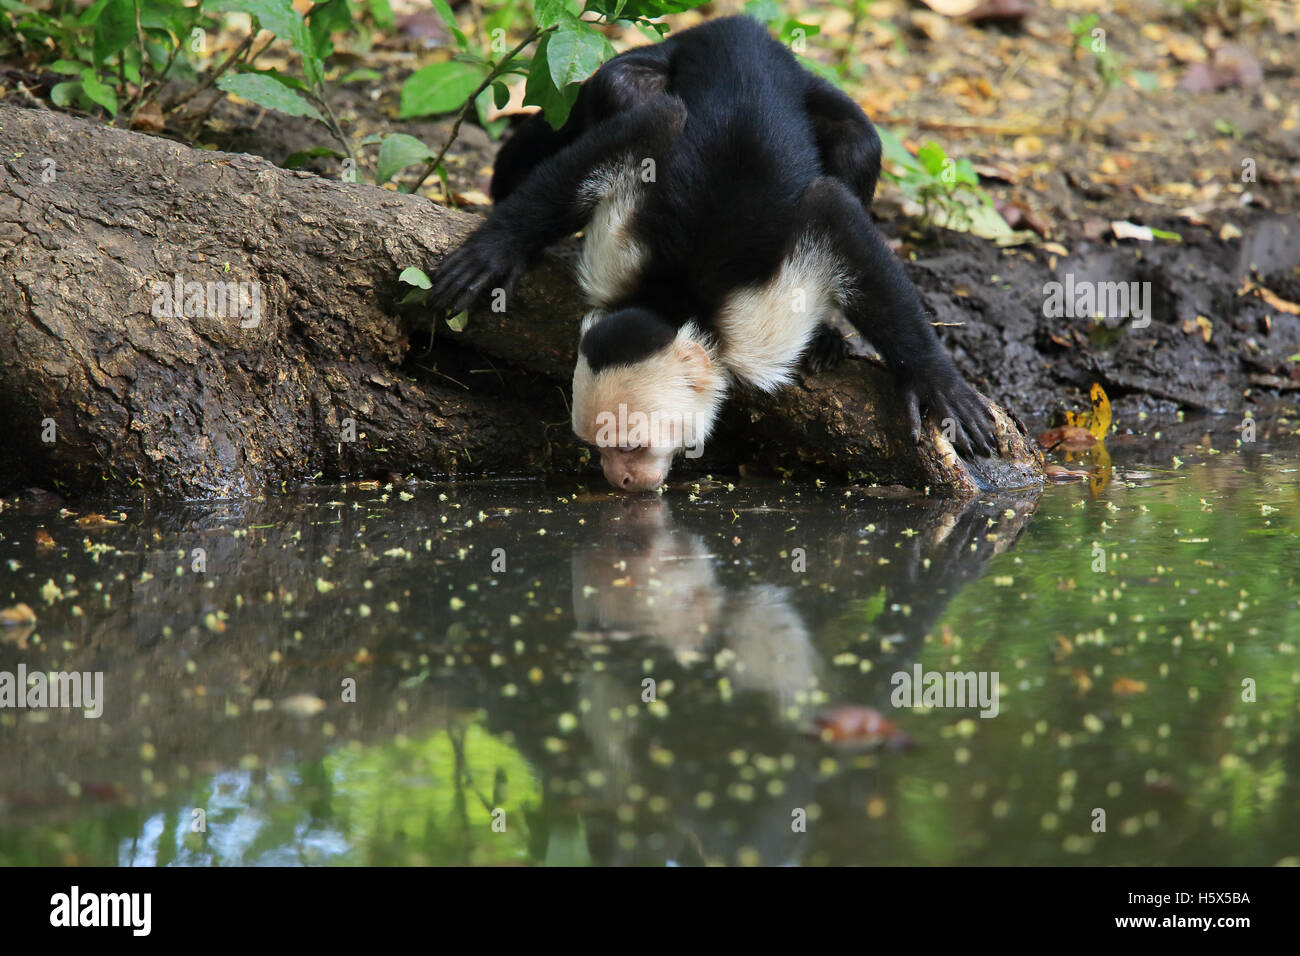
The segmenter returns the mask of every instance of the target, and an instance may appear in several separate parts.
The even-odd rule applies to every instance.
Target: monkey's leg
[[[857,197],[865,209],[870,207],[879,175],[881,163],[881,143],[875,128],[860,107],[844,93],[825,80],[811,76],[804,99],[805,107],[811,120],[825,174],[842,180]]]
[[[919,440],[922,411],[939,422],[952,421],[953,446],[964,456],[992,454],[997,448],[991,413],[973,389],[963,379],[926,319],[920,297],[867,213],[846,184],[835,178],[821,177],[810,186],[801,199],[799,231],[822,241],[848,275],[843,291],[845,316],[879,351],[899,382],[913,439]]]
[[[429,301],[435,308],[463,311],[485,290],[499,288],[510,289],[547,245],[581,229],[604,194],[599,187],[602,171],[645,158],[661,156],[670,147],[685,123],[686,107],[676,96],[661,95],[589,129],[586,133],[537,166],[524,182],[493,210],[487,220],[462,247],[446,258],[436,271]]]

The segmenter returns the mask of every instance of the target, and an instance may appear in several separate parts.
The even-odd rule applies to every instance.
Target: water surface
[[[1300,661],[1300,443],[1293,438],[1243,445],[1214,421],[1172,440],[1111,438],[1109,479],[957,504],[848,487],[708,483],[630,499],[589,484],[490,483],[306,488],[266,501],[161,506],[129,501],[77,507],[75,514],[28,500],[0,514],[0,608],[29,604],[36,624],[0,629],[0,670],[103,672],[102,717],[69,710],[0,710],[0,864],[100,864],[1270,864],[1300,860]],[[998,675],[996,716],[980,717],[981,706],[895,708],[895,675],[922,673]],[[860,733],[865,707],[887,724]]]

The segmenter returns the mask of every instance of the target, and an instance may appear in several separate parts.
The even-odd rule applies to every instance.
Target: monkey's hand
[[[901,388],[911,436],[914,442],[919,442],[922,412],[936,422],[945,438],[949,440],[959,454],[968,459],[974,455],[989,457],[997,454],[998,446],[992,414],[984,402],[963,378],[950,359],[945,355],[924,367],[905,374]]]
[[[433,308],[457,313],[465,311],[485,292],[499,289],[508,294],[528,267],[531,256],[512,241],[509,232],[490,218],[458,249],[444,259],[435,272],[428,301]]]

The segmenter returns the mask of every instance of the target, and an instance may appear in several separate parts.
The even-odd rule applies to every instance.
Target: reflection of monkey
[[[869,674],[822,664],[839,636],[860,632],[862,612],[850,602],[884,591],[884,605],[869,626],[873,634],[902,637],[887,655],[890,665],[911,666],[927,631],[962,584],[982,572],[990,558],[1013,545],[1032,510],[1032,500],[895,502],[870,499],[854,502],[854,523],[819,534],[818,563],[829,589],[804,609],[793,602],[807,592],[771,583],[789,568],[772,560],[765,575],[759,557],[740,568],[710,547],[709,533],[724,529],[729,518],[692,515],[690,529],[676,525],[668,503],[660,498],[622,498],[599,503],[593,539],[576,547],[571,557],[573,610],[578,639],[604,646],[598,665],[576,671],[581,732],[590,749],[572,745],[565,754],[603,778],[597,802],[584,805],[592,856],[607,863],[735,861],[742,848],[767,864],[798,860],[818,843],[791,830],[791,811],[822,800],[819,780],[810,770],[825,752],[814,730],[813,712],[795,707],[821,698],[803,695],[820,688],[829,700],[888,708],[888,667]],[[797,759],[799,769],[782,776],[779,793],[755,787],[746,798],[730,800],[730,787],[752,787],[752,764],[731,764],[732,752],[774,753]],[[660,841],[621,848],[616,838],[628,825],[615,811],[642,805],[633,788],[663,799],[666,818],[645,825]],[[745,508],[746,542],[786,541],[792,509]],[[644,706],[642,679],[676,683],[660,711]],[[873,791],[860,776],[831,786],[853,788],[857,804]],[[695,803],[702,788],[718,801],[708,808]],[[657,762],[659,752],[673,756],[670,765]],[[872,527],[870,539],[855,529],[867,525]],[[734,699],[718,686],[724,678]]]
[[[737,689],[761,691],[771,695],[780,712],[784,714],[795,701],[795,695],[812,689],[816,684],[820,657],[799,614],[792,606],[786,588],[760,584],[734,593],[728,603],[724,630],[726,646],[737,654],[737,658],[732,679]]]
[[[727,649],[736,657],[727,671],[735,688],[769,694],[780,712],[790,705],[795,694],[816,684],[817,657],[804,623],[790,603],[787,589],[764,584],[731,591],[718,582],[715,567],[716,559],[699,536],[673,527],[667,504],[660,499],[628,499],[618,503],[618,513],[606,526],[610,532],[595,546],[576,550],[572,556],[574,613],[580,631],[597,631],[606,637],[644,637],[671,651],[678,662],[685,666]]]
[[[645,642],[651,658],[655,647],[669,650],[680,669],[702,675],[711,692],[698,700],[703,709],[664,723],[633,703],[644,699],[626,670],[611,668],[583,671],[578,678],[579,697],[588,705],[579,719],[605,780],[604,792],[611,805],[625,804],[630,785],[660,779],[644,757],[646,744],[665,733],[674,751],[683,743],[681,732],[705,714],[724,712],[728,707],[712,689],[713,676],[703,668],[716,663],[734,691],[765,702],[778,723],[787,719],[797,695],[814,687],[820,661],[801,617],[792,606],[787,588],[764,584],[730,588],[719,581],[719,560],[699,535],[674,527],[668,505],[662,499],[626,498],[609,501],[600,521],[601,535],[595,543],[575,549],[572,558],[574,615],[580,635],[608,640],[637,638]],[[741,847],[758,852],[764,863],[796,861],[809,842],[790,831],[790,808],[809,804],[812,782],[803,777],[789,782],[789,789],[747,802],[737,818],[702,812],[674,791],[674,826],[665,836],[663,851],[673,862],[734,861]],[[611,822],[595,814],[587,817],[594,852],[609,860],[621,854],[605,828]],[[726,747],[706,747],[718,763],[726,765]],[[656,679],[678,672],[669,666]]]

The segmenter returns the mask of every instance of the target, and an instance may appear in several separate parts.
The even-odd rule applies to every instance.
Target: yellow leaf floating
[[[1112,414],[1108,397],[1099,383],[1094,383],[1090,390],[1091,410],[1087,412],[1065,412],[1067,425],[1086,429],[1100,441],[1104,440],[1112,422]]]
[[[1088,428],[1099,440],[1103,440],[1110,428],[1112,417],[1111,407],[1107,396],[1102,387],[1099,383],[1093,383],[1090,392],[1090,398],[1092,406],[1092,420]]]

